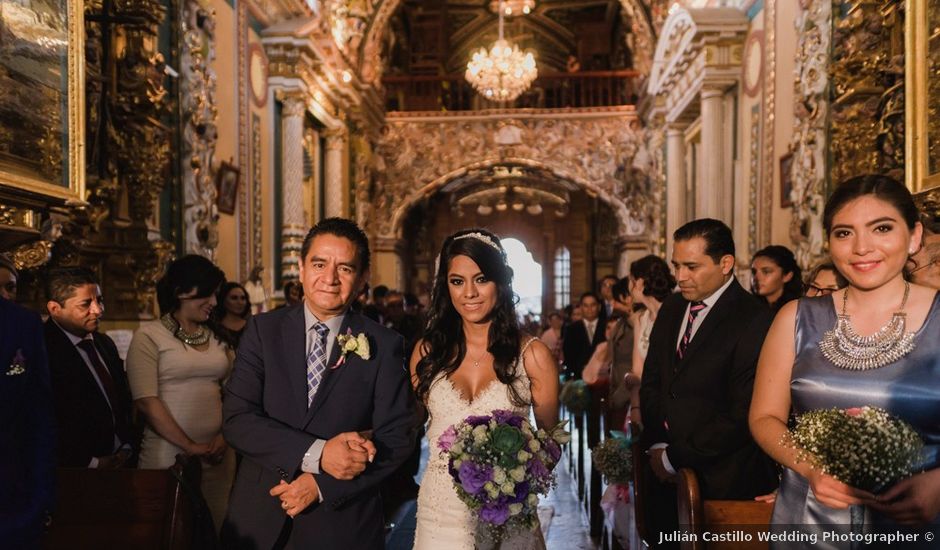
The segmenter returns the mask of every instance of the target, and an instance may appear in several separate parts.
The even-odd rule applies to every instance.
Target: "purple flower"
[[[495,525],[503,525],[507,520],[509,516],[509,512],[508,505],[504,504],[487,504],[481,509],[480,516],[483,521]]]
[[[484,415],[482,416],[468,416],[465,420],[466,423],[474,427],[487,424],[492,417]]]
[[[521,503],[525,502],[528,496],[530,490],[530,486],[528,481],[523,480],[523,481],[516,484],[515,489],[515,493],[514,497],[510,499],[509,503]]]
[[[533,458],[529,463],[527,467],[528,472],[532,478],[539,479],[545,477],[547,477],[551,474],[542,461],[537,458]]]
[[[561,456],[561,449],[557,442],[553,440],[548,441],[543,444],[551,457],[553,461],[557,463]]]
[[[457,434],[455,426],[451,425],[441,435],[438,440],[437,444],[440,449],[445,452],[449,451],[455,441],[457,437]]]
[[[458,473],[459,479],[464,490],[469,494],[476,495],[483,487],[485,483],[491,479],[491,467],[487,466],[480,466],[469,460],[466,460],[461,463]]]
[[[505,410],[493,410],[493,418],[500,424],[507,424],[517,428],[521,428],[524,419],[519,415],[511,411]]]

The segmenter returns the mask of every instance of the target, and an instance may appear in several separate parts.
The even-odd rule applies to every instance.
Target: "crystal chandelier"
[[[481,48],[474,53],[468,63],[465,78],[479,93],[489,100],[503,102],[512,101],[528,89],[537,76],[536,62],[532,53],[520,51],[518,47],[504,39],[504,13],[501,0],[498,15],[498,39],[489,50]]]

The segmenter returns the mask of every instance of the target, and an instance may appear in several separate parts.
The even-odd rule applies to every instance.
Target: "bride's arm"
[[[524,368],[531,384],[531,392],[534,414],[538,428],[551,429],[558,423],[559,411],[558,397],[559,393],[559,375],[556,362],[547,346],[540,341],[536,340],[531,343],[526,350],[523,359]]]

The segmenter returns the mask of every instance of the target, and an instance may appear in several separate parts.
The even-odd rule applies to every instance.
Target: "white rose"
[[[520,450],[517,454],[517,460],[524,463],[527,462],[532,455],[524,450]]]
[[[520,514],[524,506],[520,503],[514,503],[509,505],[509,508],[510,514],[514,516]]]
[[[493,471],[493,481],[498,484],[503,484],[506,480],[506,474],[503,468],[496,466]]]
[[[521,482],[525,476],[525,471],[524,467],[520,466],[513,469],[509,472],[512,479],[517,482]]]
[[[510,495],[515,495],[515,485],[512,483],[507,481],[501,485],[500,489],[503,494]]]

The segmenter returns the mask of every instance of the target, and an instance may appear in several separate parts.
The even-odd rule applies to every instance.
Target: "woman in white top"
[[[645,308],[638,315],[634,324],[633,371],[627,375],[628,381],[633,388],[630,409],[630,418],[632,423],[642,426],[640,408],[639,391],[644,362],[649,348],[650,333],[663,301],[672,293],[676,285],[676,281],[664,259],[654,255],[648,255],[633,262],[630,267],[630,292],[635,304],[640,304]]]

